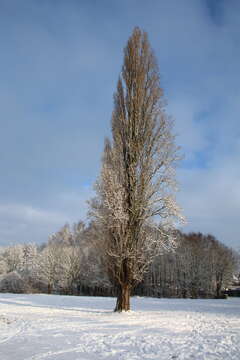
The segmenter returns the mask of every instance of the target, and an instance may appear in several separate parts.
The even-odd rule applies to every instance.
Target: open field
[[[132,312],[120,314],[112,312],[115,300],[111,298],[58,296],[54,295],[28,295],[0,294],[0,360],[96,360],[107,359],[111,360],[164,359],[194,359],[198,360],[225,359],[239,359],[240,349],[240,298],[231,298],[227,300],[204,300],[140,298],[136,297],[132,299]]]

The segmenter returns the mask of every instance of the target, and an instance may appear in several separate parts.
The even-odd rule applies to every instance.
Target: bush
[[[13,272],[8,273],[1,276],[0,279],[0,292],[1,292],[22,293],[26,291],[26,288],[24,280],[21,277],[17,272],[13,271]]]

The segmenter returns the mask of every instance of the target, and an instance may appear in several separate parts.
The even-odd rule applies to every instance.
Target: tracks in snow
[[[230,307],[231,303],[223,303],[223,310],[219,312],[210,311],[205,304],[214,305],[209,301],[203,302],[167,300],[139,299],[139,306],[141,310],[127,314],[116,314],[111,312],[104,307],[104,299],[97,299],[93,311],[87,303],[84,307],[73,306],[71,297],[56,297],[56,302],[62,300],[62,305],[46,306],[46,300],[53,301],[55,298],[36,297],[37,303],[21,305],[17,304],[8,304],[1,306],[7,320],[16,319],[15,323],[4,324],[4,332],[0,346],[0,360],[99,360],[103,359],[114,360],[200,360],[214,360],[225,359],[238,360],[240,349],[240,318],[232,313],[224,312],[224,306]],[[79,305],[86,299],[78,298]],[[40,301],[45,301],[42,307]],[[99,307],[103,311],[96,311]],[[218,306],[222,306],[219,301]]]

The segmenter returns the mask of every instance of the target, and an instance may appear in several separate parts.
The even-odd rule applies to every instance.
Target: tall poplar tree
[[[96,186],[96,196],[90,203],[91,208],[90,213],[99,229],[97,245],[107,267],[110,278],[118,290],[118,296],[115,311],[126,311],[130,309],[130,298],[131,290],[141,281],[146,270],[163,245],[172,247],[173,239],[171,235],[174,221],[181,217],[180,211],[175,201],[174,193],[176,185],[175,178],[175,165],[179,159],[178,150],[175,144],[172,132],[172,121],[164,110],[165,103],[159,80],[159,72],[155,56],[150,46],[147,34],[139,29],[135,28],[124,50],[124,61],[114,97],[114,107],[112,115],[112,140],[106,139],[105,144],[101,174]]]

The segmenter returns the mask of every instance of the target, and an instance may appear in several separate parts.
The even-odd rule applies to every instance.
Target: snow
[[[240,298],[230,298],[226,300],[157,299],[136,297],[132,299],[132,311],[120,314],[111,312],[115,302],[114,298],[59,296],[55,295],[30,295],[0,294],[0,360],[96,360],[107,359],[112,360],[163,359],[190,359],[205,360],[220,359],[240,359]]]

